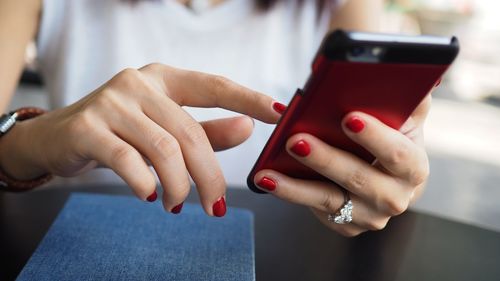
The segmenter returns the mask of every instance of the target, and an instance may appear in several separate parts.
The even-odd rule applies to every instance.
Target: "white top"
[[[254,1],[246,0],[228,0],[212,8],[195,13],[174,0],[144,1],[134,4],[119,0],[45,0],[38,41],[38,50],[41,72],[50,94],[50,103],[53,108],[65,106],[75,102],[101,85],[121,70],[128,67],[138,68],[149,63],[158,62],[176,67],[223,75],[241,84],[267,94],[286,104],[294,94],[296,87],[302,87],[309,74],[311,61],[323,37],[327,31],[331,13],[339,4],[332,0],[320,15],[314,1],[301,1],[281,1],[267,13],[255,10]],[[228,183],[232,185],[246,185],[246,177],[274,127],[257,121],[254,133],[245,143],[236,148],[217,154]],[[230,116],[235,114],[219,109],[198,109],[188,108],[189,112],[198,120],[203,120]],[[77,178],[79,182],[109,181],[114,182],[118,178],[104,169],[99,169]]]

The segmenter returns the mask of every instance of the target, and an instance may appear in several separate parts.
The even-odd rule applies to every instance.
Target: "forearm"
[[[384,7],[385,0],[347,0],[347,2],[338,10],[333,13],[330,25],[331,30],[339,28],[348,30],[369,31],[375,32],[380,31],[380,25]]]
[[[6,111],[15,90],[20,75],[24,65],[24,59],[26,46],[34,37],[37,29],[41,3],[41,0],[28,0],[24,1],[10,0],[0,0],[0,43],[0,78],[0,114]]]

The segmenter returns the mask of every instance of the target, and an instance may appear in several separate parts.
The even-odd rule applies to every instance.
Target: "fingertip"
[[[163,206],[165,211],[176,214],[180,212],[180,209],[182,209],[182,205],[188,197],[190,190],[190,185],[188,181],[186,185],[181,185],[177,187],[172,186],[168,187],[163,186],[163,193],[162,200]]]
[[[287,106],[286,105],[276,101],[273,101],[272,106],[273,110],[281,116],[282,115],[283,115],[287,108]]]
[[[256,182],[256,186],[263,190],[267,192],[271,192],[275,190],[277,186],[277,185],[276,181],[269,177],[263,177]]]
[[[364,114],[360,112],[352,112],[343,117],[342,126],[344,130],[345,131],[349,133],[353,133],[357,134],[362,132],[365,128],[366,126],[366,122],[368,118],[366,118],[365,114]]]
[[[212,208],[212,212],[213,216],[218,217],[222,217],[226,215],[227,209],[226,203],[225,196],[223,196],[213,203]]]
[[[270,124],[277,124],[285,111],[286,111],[287,106],[275,100],[268,96],[265,96],[264,102],[263,106],[267,107],[262,117],[256,118],[258,119],[265,123]]]
[[[231,133],[230,137],[234,138],[227,142],[232,146],[235,146],[240,144],[250,137],[253,131],[255,123],[251,117],[244,115],[240,116],[232,118],[232,123],[230,118],[231,125],[227,128]]]
[[[297,157],[301,158],[306,157],[310,155],[312,151],[312,146],[311,146],[315,141],[315,140],[314,136],[304,133],[300,133],[295,135],[294,135],[287,140],[286,147],[287,152],[291,155]]]
[[[214,150],[217,151],[225,150],[239,145],[248,139],[252,134],[254,127],[254,122],[251,117],[243,115],[243,116],[212,120],[201,123],[210,142]]]
[[[136,196],[141,200],[147,202],[152,202],[156,201],[157,197],[156,188],[156,180],[151,171],[150,172],[148,168],[148,173],[143,173],[143,176],[132,179],[128,179],[128,182],[126,181]]]
[[[253,128],[255,128],[255,120],[251,117],[247,115],[242,115],[237,117],[235,117],[241,119],[241,121],[243,124],[243,126],[246,126],[251,125],[253,131]]]
[[[279,176],[274,173],[270,170],[262,170],[257,173],[254,177],[254,183],[256,187],[263,191],[268,192],[273,192],[277,189],[279,181]]]
[[[150,194],[146,199],[146,201],[151,202],[155,202],[158,196],[156,191],[152,191],[154,192]]]
[[[246,129],[247,135],[247,137],[249,137],[253,131],[254,127],[255,127],[255,123],[254,119],[246,115],[244,115],[239,117],[241,123],[241,127]]]
[[[293,135],[287,139],[286,146],[287,150],[290,150],[297,142],[302,141],[306,141],[309,143],[310,143],[311,135],[310,135],[306,133],[300,133]]]

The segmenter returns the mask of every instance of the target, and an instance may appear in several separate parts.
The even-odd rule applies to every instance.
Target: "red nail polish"
[[[226,205],[224,197],[221,197],[220,199],[213,204],[213,212],[214,216],[218,217],[222,217],[225,215],[226,211]]]
[[[181,212],[183,205],[183,203],[180,204],[172,208],[171,213],[175,214],[179,214]]]
[[[295,154],[302,157],[305,157],[309,155],[311,151],[309,144],[305,141],[304,140],[300,140],[291,147],[290,150]]]
[[[257,184],[257,185],[265,189],[270,191],[274,191],[276,188],[276,183],[272,179],[265,177],[264,176]]]
[[[152,202],[156,201],[157,197],[157,194],[155,190],[151,195],[146,198],[147,201]]]
[[[436,82],[435,87],[437,87],[441,84],[442,80],[442,78],[441,78]]]
[[[346,123],[346,127],[351,131],[355,133],[359,133],[360,132],[364,129],[365,125],[364,121],[362,120],[358,117],[355,116],[350,118],[349,119]]]
[[[287,106],[278,102],[274,102],[273,107],[273,108],[277,113],[282,114],[284,113],[287,108]]]

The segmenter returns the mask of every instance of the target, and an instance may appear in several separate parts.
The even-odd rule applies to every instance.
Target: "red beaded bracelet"
[[[17,121],[21,121],[34,118],[46,112],[42,109],[34,107],[25,107],[17,110],[13,111],[8,114],[5,114],[0,117],[0,138],[4,135],[14,126]],[[50,174],[44,175],[32,180],[24,181],[13,179],[6,175],[0,167],[0,189],[16,192],[24,191],[29,190],[44,184],[52,179],[54,177]]]

